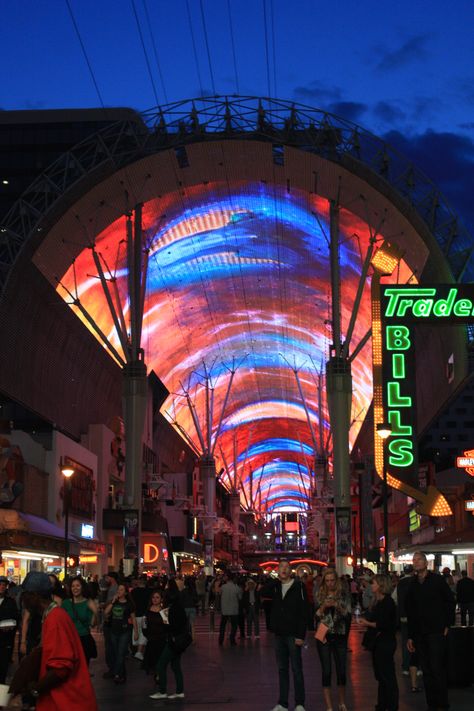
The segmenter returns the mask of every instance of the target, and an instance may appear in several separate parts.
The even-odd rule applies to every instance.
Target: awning
[[[29,530],[33,533],[46,536],[63,539],[65,535],[64,527],[59,526],[43,518],[30,514],[20,513],[21,518],[25,521]],[[70,533],[67,538],[71,541],[78,541],[77,537]]]

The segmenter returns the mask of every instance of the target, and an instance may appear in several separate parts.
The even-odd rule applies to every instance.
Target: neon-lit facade
[[[150,250],[148,282],[142,342],[148,367],[154,370],[172,393],[162,409],[171,421],[175,420],[198,442],[186,401],[178,395],[184,386],[191,392],[199,416],[204,414],[203,363],[212,374],[215,412],[222,406],[231,360],[238,366],[224,419],[220,444],[228,462],[233,462],[233,445],[236,437],[238,458],[246,470],[240,475],[248,490],[252,470],[254,486],[259,482],[262,504],[269,512],[305,508],[302,480],[309,484],[308,462],[314,448],[293,370],[297,368],[315,433],[320,433],[316,383],[318,371],[324,367],[331,341],[329,318],[330,291],[328,201],[299,190],[288,191],[276,185],[215,183],[174,192],[144,203],[143,221]],[[95,269],[91,249],[84,249],[60,281],[69,291],[77,290],[83,304],[120,353],[120,347]],[[346,210],[341,211],[342,325],[348,326],[362,259],[368,246],[369,232],[364,222]],[[118,219],[96,237],[96,249],[116,283],[121,300],[126,292],[125,218]],[[353,365],[354,388],[352,442],[372,397],[370,346],[363,349]],[[366,288],[353,338],[356,345],[370,327],[370,289]],[[322,428],[325,442],[328,437],[328,415],[324,403]]]

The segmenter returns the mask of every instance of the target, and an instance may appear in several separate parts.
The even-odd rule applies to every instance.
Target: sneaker
[[[407,670],[403,670],[402,673],[403,676],[409,676],[409,671]]]
[[[143,653],[139,652],[136,652],[134,656],[134,658],[135,658],[142,661],[144,660],[144,656]]]
[[[295,707],[295,711],[305,711],[304,706],[300,704]]]
[[[167,699],[168,697],[169,696],[165,693],[159,692],[159,691],[149,696],[149,698],[154,699]]]
[[[274,711],[288,711],[288,708],[283,706],[279,704],[278,704],[271,710]]]
[[[167,698],[170,699],[184,699],[185,697],[185,696],[184,692],[179,693],[169,694]]]
[[[417,671],[417,675],[418,677],[423,675],[423,673],[422,669],[418,669]]]

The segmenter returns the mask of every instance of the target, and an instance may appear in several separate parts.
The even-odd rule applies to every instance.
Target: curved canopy
[[[211,427],[215,435],[232,371],[236,371],[225,408],[216,453],[229,484],[241,481],[244,489],[243,501],[270,511],[306,508],[315,456],[327,456],[331,447],[323,374],[331,342],[328,200],[300,189],[254,181],[228,180],[196,185],[184,191],[178,189],[145,202],[143,209],[143,225],[149,253],[142,340],[147,365],[157,373],[171,393],[164,405],[164,413],[192,438],[198,450],[202,450],[185,393],[189,395],[206,442],[209,393],[213,412]],[[83,249],[61,279],[62,294],[76,292],[85,308],[120,353],[120,346],[94,263],[92,249]],[[370,235],[370,227],[348,210],[340,211],[340,253],[342,288],[342,329],[346,332]],[[109,279],[117,286],[116,297],[127,307],[126,217],[120,217],[95,236],[94,245]],[[353,442],[371,400],[371,350],[369,341],[353,363],[353,424],[349,437]],[[366,284],[354,332],[355,345],[365,336],[370,324],[369,284]],[[404,268],[398,278],[406,279],[410,272]]]

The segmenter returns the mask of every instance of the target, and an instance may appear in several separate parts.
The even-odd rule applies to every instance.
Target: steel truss
[[[231,139],[268,141],[274,145],[276,163],[283,160],[283,146],[290,146],[319,155],[354,172],[362,165],[393,188],[403,200],[416,210],[436,239],[451,268],[454,277],[457,281],[474,279],[473,242],[471,235],[459,222],[457,216],[432,182],[409,161],[384,141],[355,124],[318,109],[286,101],[267,98],[233,96],[227,97],[218,96],[175,102],[146,112],[141,116],[144,122],[128,120],[118,121],[81,142],[54,162],[34,181],[6,215],[0,226],[0,294],[4,289],[11,269],[24,246],[30,238],[47,229],[47,218],[60,200],[71,190],[80,192],[83,180],[83,191],[115,171],[153,153],[197,142]]]

